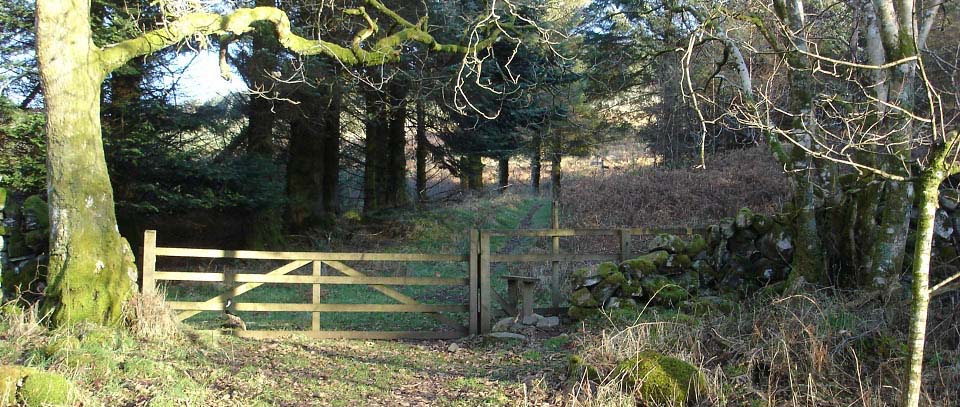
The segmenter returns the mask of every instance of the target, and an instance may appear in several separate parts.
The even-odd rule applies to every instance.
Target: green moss
[[[36,221],[39,226],[39,229],[49,231],[49,217],[47,204],[39,195],[33,195],[24,200],[21,212],[24,218],[30,218]]]
[[[573,292],[571,299],[571,303],[579,307],[594,308],[599,307],[600,304],[597,302],[588,288],[582,288]]]
[[[597,265],[597,274],[604,278],[605,278],[613,274],[619,274],[619,267],[615,263],[609,262],[605,262]]]
[[[30,368],[18,366],[0,366],[0,405],[5,406],[9,405],[38,406],[69,406],[74,405],[78,402],[77,392],[73,384],[62,376],[54,373],[40,371]]]
[[[706,380],[702,373],[694,366],[681,360],[650,351],[646,351],[620,362],[615,369],[614,376],[621,378],[626,391],[632,391],[637,400],[646,404],[676,406],[697,400],[706,390]]]
[[[749,208],[744,207],[739,210],[734,220],[735,228],[741,229],[745,229],[751,227],[753,222],[754,214]]]
[[[626,283],[627,279],[624,274],[618,271],[613,271],[615,272],[610,273],[605,276],[602,284],[613,286],[620,286]]]
[[[656,273],[657,269],[657,265],[652,261],[645,257],[634,258],[636,259],[627,260],[620,265],[620,269],[623,273],[631,275],[637,278]]]
[[[34,369],[27,368],[19,366],[0,365],[0,406],[16,405],[16,396],[17,390],[22,380],[29,375],[36,372]]]
[[[698,234],[694,234],[687,246],[686,254],[691,258],[696,257],[703,251],[707,250],[707,245],[706,241],[702,235]]]
[[[653,248],[664,250],[672,254],[681,253],[686,252],[686,245],[684,241],[676,235],[666,234],[659,234],[652,240],[651,244]]]
[[[29,375],[25,378],[23,384],[18,393],[17,397],[20,402],[27,406],[70,406],[75,404],[77,400],[77,392],[72,383],[62,376],[53,373],[45,372],[37,372]]]
[[[665,265],[670,256],[669,252],[662,250],[657,250],[649,253],[639,258],[645,259],[651,262],[658,267]]]
[[[653,304],[672,305],[677,304],[688,298],[689,293],[669,278],[661,275],[655,275],[642,278],[640,282],[645,294],[652,299]]]
[[[46,357],[52,357],[78,349],[81,345],[80,341],[75,337],[71,335],[57,337],[49,341],[43,348],[43,352]]]

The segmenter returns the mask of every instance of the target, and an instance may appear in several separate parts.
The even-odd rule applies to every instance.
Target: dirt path
[[[565,336],[528,342],[492,342],[488,339],[470,338],[454,341],[403,342],[399,341],[325,341],[298,339],[279,341],[245,341],[225,338],[218,350],[202,353],[205,357],[195,360],[187,375],[203,379],[210,393],[206,399],[219,405],[332,406],[480,406],[533,405],[562,405],[563,401],[560,390],[567,359],[564,350],[570,346]]]

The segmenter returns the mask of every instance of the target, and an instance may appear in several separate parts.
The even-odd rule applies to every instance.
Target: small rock
[[[516,321],[516,319],[512,317],[506,317],[496,322],[492,328],[492,331],[497,332],[505,332],[510,331],[512,326]]]
[[[559,326],[560,322],[560,318],[557,316],[552,316],[550,317],[545,317],[537,322],[536,327],[540,329],[546,329],[553,328]]]
[[[454,343],[452,343],[448,346],[447,350],[452,353],[453,353],[457,352],[460,348],[458,344]]]
[[[523,318],[521,322],[525,325],[529,325],[533,326],[537,325],[540,320],[544,318],[544,317],[535,313],[534,313]]]

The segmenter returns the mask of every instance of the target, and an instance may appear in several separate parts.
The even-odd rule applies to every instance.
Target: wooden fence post
[[[476,229],[469,229],[469,258],[468,262],[469,282],[469,334],[476,335],[480,333],[479,329],[479,320],[480,316],[479,311],[479,263],[480,257],[479,248],[479,231]]]
[[[491,253],[490,235],[485,232],[480,232],[479,271],[480,306],[479,311],[479,330],[482,335],[490,332],[492,323],[491,300],[492,296],[491,285],[490,261]]]
[[[321,285],[318,283],[322,274],[323,263],[320,261],[312,261],[312,276],[316,279],[317,283],[312,284],[312,304],[316,305],[321,303]],[[311,330],[316,332],[320,331],[320,312],[316,311],[312,312],[311,325]]]
[[[143,273],[141,284],[141,292],[144,294],[153,294],[156,288],[155,286],[156,282],[154,274],[156,265],[156,230],[147,230],[144,232],[143,253],[143,263],[142,265]]]
[[[620,263],[622,263],[627,260],[630,254],[630,244],[631,236],[629,230],[625,229],[618,229],[617,234],[619,238],[619,255],[618,259]]]
[[[560,282],[560,264],[559,260],[553,260],[551,263],[551,289],[552,293],[551,298],[551,307],[556,310],[560,305]],[[557,203],[555,200],[551,208],[551,226],[555,233],[559,228],[559,208]],[[555,257],[560,254],[560,237],[556,234],[552,236],[552,253]]]

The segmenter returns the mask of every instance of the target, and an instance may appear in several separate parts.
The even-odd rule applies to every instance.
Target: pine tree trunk
[[[249,156],[266,167],[265,171],[275,173],[279,170],[274,167],[274,151],[273,133],[276,116],[273,110],[273,101],[264,97],[252,95],[249,101],[247,114],[248,122],[245,134]],[[279,248],[283,241],[283,208],[277,204],[254,209],[246,226],[246,246],[253,249]],[[265,27],[255,31],[251,61],[248,68],[253,90],[270,93],[273,81],[266,73],[275,71],[277,66],[277,42]],[[275,6],[275,0],[256,0],[256,6]]]
[[[416,161],[416,182],[415,180],[417,199],[421,203],[428,201],[428,197],[426,193],[427,186],[426,163],[428,151],[428,142],[426,134],[425,111],[423,100],[419,97],[416,102],[416,118],[417,122],[415,139],[416,143],[415,157]]]
[[[314,120],[323,120],[318,117],[296,117],[290,124],[289,156],[286,171],[286,194],[287,198],[286,223],[291,232],[301,232],[316,223],[324,215],[323,197],[324,161],[316,158],[325,156],[323,137],[327,130]]]
[[[470,192],[482,196],[484,192],[484,184],[483,177],[484,165],[481,157],[477,154],[471,154],[464,157],[464,164],[462,170],[466,176],[467,188]]]
[[[400,207],[408,204],[406,162],[406,122],[407,116],[406,89],[398,83],[391,86],[388,98],[390,104],[388,113],[387,158],[387,164],[384,175],[384,191],[387,207]]]
[[[81,0],[41,1],[37,1],[37,43],[38,59],[44,90],[47,119],[48,199],[51,219],[51,251],[43,311],[52,313],[52,322],[58,325],[84,321],[113,325],[122,323],[122,307],[134,290],[137,271],[129,244],[122,238],[117,230],[112,190],[103,152],[100,121],[100,100],[101,84],[106,74],[96,59],[89,22],[90,2]]]
[[[501,194],[505,193],[509,187],[509,175],[510,170],[509,165],[509,157],[498,158],[498,192]]]
[[[340,118],[342,106],[342,96],[339,81],[334,86],[330,102],[321,118],[323,125],[324,132],[322,136],[323,150],[322,189],[323,209],[327,216],[334,215],[339,212],[338,197],[340,162],[341,130],[341,122]]]

